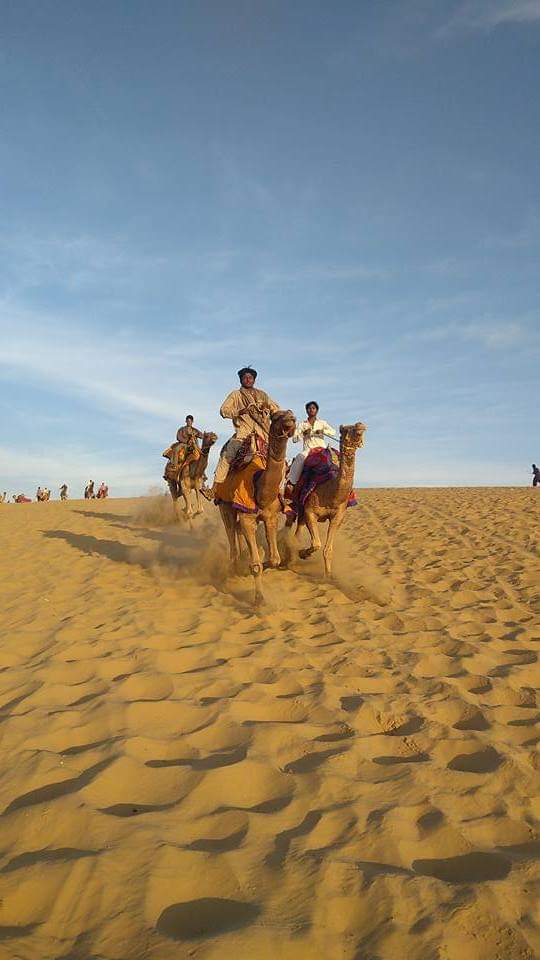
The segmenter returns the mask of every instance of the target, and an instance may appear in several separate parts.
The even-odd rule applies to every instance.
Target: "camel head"
[[[361,422],[357,422],[354,424],[340,426],[340,434],[342,443],[344,449],[356,450],[364,445],[364,434],[367,428],[365,424]]]
[[[211,432],[203,432],[202,447],[205,451],[210,449],[214,445],[217,440],[217,433]]]
[[[296,428],[296,419],[294,413],[290,410],[281,410],[271,414],[271,418],[270,437],[292,437]]]

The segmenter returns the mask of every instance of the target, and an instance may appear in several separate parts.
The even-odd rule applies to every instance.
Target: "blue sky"
[[[333,5],[324,0],[100,0],[0,0],[2,35],[0,39],[0,488],[15,492],[68,481],[74,496],[87,479],[108,480],[114,495],[142,493],[161,480],[163,450],[188,412],[225,439],[231,431],[217,413],[224,395],[237,384],[236,369],[249,362],[259,369],[259,385],[299,415],[307,399],[318,398],[323,416],[335,425],[361,419],[368,424],[365,449],[357,456],[358,484],[527,484],[531,461],[540,459],[538,428],[540,187],[540,0],[345,0]]]

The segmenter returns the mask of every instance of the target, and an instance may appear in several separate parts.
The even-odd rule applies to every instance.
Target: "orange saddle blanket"
[[[265,468],[265,462],[257,453],[251,461],[246,464],[239,470],[230,470],[226,479],[216,486],[216,503],[223,502],[230,503],[234,509],[247,513],[256,513],[258,510],[255,493],[255,484],[257,476]]]

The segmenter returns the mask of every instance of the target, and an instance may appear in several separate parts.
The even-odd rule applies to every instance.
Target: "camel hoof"
[[[306,559],[313,554],[314,551],[313,548],[307,548],[300,550],[298,555],[302,559]]]

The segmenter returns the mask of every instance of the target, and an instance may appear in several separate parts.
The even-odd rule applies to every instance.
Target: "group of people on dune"
[[[98,489],[97,494],[95,492],[95,484],[93,480],[89,481],[85,488],[84,493],[84,499],[106,499],[108,496],[108,485],[103,481]]]
[[[238,373],[241,386],[226,397],[220,408],[220,414],[223,418],[232,420],[235,430],[233,435],[222,447],[211,486],[202,488],[203,495],[209,500],[216,500],[218,485],[225,481],[232,466],[248,463],[258,452],[264,455],[268,439],[272,415],[283,408],[264,391],[254,386],[258,372],[251,367],[243,367]],[[287,474],[283,477],[282,493],[285,500],[292,500],[307,457],[312,451],[327,446],[326,438],[336,438],[337,432],[330,424],[319,416],[319,404],[314,399],[305,404],[306,418],[298,423],[292,438],[294,443],[302,442],[303,448],[294,458]],[[177,441],[162,454],[170,460],[174,459],[176,468],[200,458],[199,442],[205,434],[194,425],[193,415],[187,415],[184,426],[177,431]]]
[[[90,481],[85,487],[84,494],[84,499],[106,499],[108,495],[108,485],[104,482],[102,482],[96,494],[94,491],[94,481]],[[51,498],[51,489],[38,486],[36,493],[36,502],[48,502]],[[17,503],[32,503],[31,498],[22,493],[12,495],[12,502]],[[59,489],[59,500],[64,501],[69,500],[68,485],[64,482]],[[5,490],[0,496],[0,503],[8,503],[10,498]]]
[[[223,418],[232,420],[235,430],[233,435],[222,447],[211,486],[202,488],[201,492],[209,500],[215,500],[217,486],[225,481],[232,466],[247,462],[258,453],[264,453],[268,438],[272,414],[281,409],[280,405],[265,392],[255,386],[258,371],[248,366],[239,370],[240,387],[228,394],[220,408],[220,414]],[[307,458],[311,451],[327,447],[326,438],[335,438],[337,434],[335,429],[319,415],[319,404],[313,399],[305,404],[306,419],[299,422],[292,438],[294,443],[302,441],[303,449],[294,457],[283,483],[283,495],[285,500],[292,500]],[[175,443],[162,454],[174,463],[174,470],[200,458],[199,442],[205,434],[194,425],[194,418],[190,413],[185,420],[185,425],[178,430]],[[540,485],[540,467],[532,464],[532,486]]]

